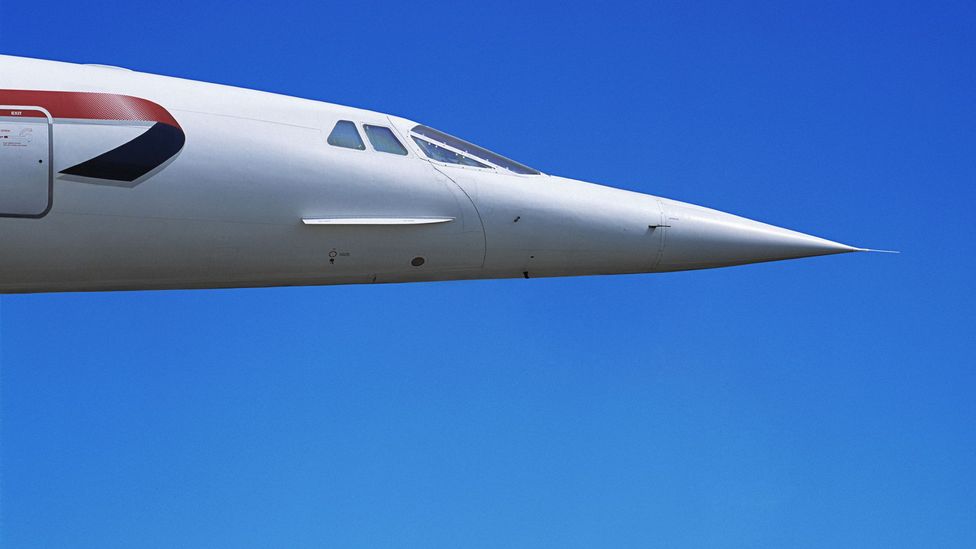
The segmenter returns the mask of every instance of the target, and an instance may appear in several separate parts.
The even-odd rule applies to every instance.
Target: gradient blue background
[[[971,2],[670,3],[395,3],[31,3],[0,1],[0,52],[16,55],[106,64],[353,105],[406,116],[473,140],[545,171],[698,203],[856,245],[900,249],[902,255],[848,255],[710,271],[657,275],[345,287],[5,296],[0,301],[2,340],[2,547],[69,547],[976,547],[976,302],[973,291],[976,179],[976,9]]]

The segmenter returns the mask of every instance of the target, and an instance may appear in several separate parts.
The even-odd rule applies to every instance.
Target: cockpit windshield
[[[429,158],[445,163],[471,166],[490,169],[491,167],[487,165],[449,149],[420,138],[413,136],[413,139],[417,144]]]
[[[451,163],[484,167],[489,167],[475,160],[467,158],[465,155],[475,158],[497,167],[522,175],[540,175],[539,171],[509,159],[478,146],[434,129],[423,125],[416,125],[411,131],[416,134],[413,138],[423,150],[427,156],[435,160]],[[420,135],[423,139],[416,137]]]

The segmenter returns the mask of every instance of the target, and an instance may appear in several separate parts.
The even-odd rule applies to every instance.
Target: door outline
[[[39,106],[23,105],[0,105],[0,110],[18,110],[40,112],[45,115],[47,120],[48,136],[48,156],[47,160],[48,168],[48,178],[47,201],[46,207],[40,213],[34,214],[23,214],[7,213],[0,211],[0,218],[9,218],[38,219],[47,215],[53,207],[53,152],[54,138],[53,134],[54,120],[50,112],[46,109]]]

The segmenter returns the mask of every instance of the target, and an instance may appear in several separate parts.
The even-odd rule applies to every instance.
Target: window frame
[[[359,132],[358,124],[354,121],[346,119],[337,119],[332,128],[326,136],[326,144],[334,148],[362,152],[368,151],[367,139],[363,139],[363,135]],[[330,139],[338,126],[344,122],[351,124],[363,148],[349,147],[332,143]]]
[[[370,149],[374,152],[395,156],[406,157],[410,156],[410,151],[407,145],[405,145],[401,137],[392,125],[383,125],[378,123],[362,122],[361,124],[363,132],[369,145]],[[403,150],[402,154],[388,151],[378,150],[375,146],[370,137],[366,126],[388,130],[396,142],[400,145]]]

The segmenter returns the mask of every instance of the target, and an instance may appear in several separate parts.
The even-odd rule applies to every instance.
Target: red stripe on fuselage
[[[22,90],[0,90],[0,104],[15,106],[36,106],[44,108],[55,118],[132,121],[147,121],[158,122],[180,128],[175,119],[165,108],[149,100],[131,96],[105,93]],[[37,117],[40,113],[23,110],[21,115],[15,114],[18,110],[0,110],[0,116],[14,116]]]

